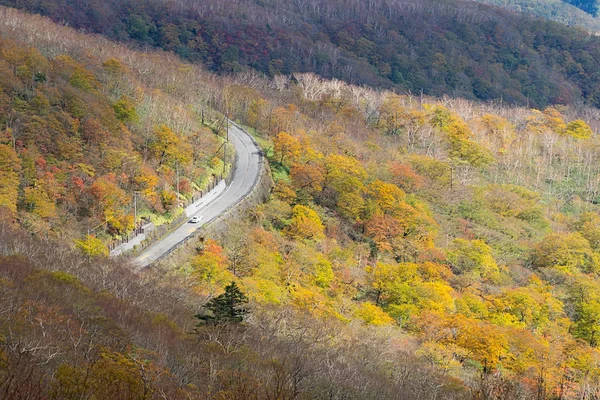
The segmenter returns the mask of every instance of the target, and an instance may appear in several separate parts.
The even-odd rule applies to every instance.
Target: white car
[[[190,220],[189,222],[192,223],[199,223],[201,221],[203,217],[201,216],[193,216]]]

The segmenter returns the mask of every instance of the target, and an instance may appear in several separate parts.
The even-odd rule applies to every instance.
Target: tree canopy
[[[220,324],[227,323],[242,322],[244,318],[249,312],[247,308],[248,298],[239,288],[233,280],[225,289],[224,293],[212,299],[203,306],[210,313],[200,313],[195,316],[205,323]]]

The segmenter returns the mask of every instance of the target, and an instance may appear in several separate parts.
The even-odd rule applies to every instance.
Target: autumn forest
[[[600,84],[600,41],[585,31],[471,2],[349,1],[235,1],[228,9],[223,2],[41,1],[0,1],[21,10],[0,6],[0,399],[47,399],[594,399],[600,396]],[[167,229],[181,221],[186,204],[235,167],[235,157],[226,158],[227,116],[252,134],[268,161],[269,197],[218,229],[205,231],[174,254],[140,273],[127,255],[109,258],[110,245],[127,237],[143,222]]]

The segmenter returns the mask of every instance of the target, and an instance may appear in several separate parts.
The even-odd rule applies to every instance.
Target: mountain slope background
[[[588,2],[587,6],[577,7],[576,3],[562,0],[533,0],[529,1],[523,0],[474,0],[478,2],[495,6],[551,20],[575,27],[579,26],[593,33],[600,33],[600,21],[595,10],[593,2]]]
[[[598,16],[599,6],[598,1],[596,0],[565,0],[566,2],[575,6],[579,8],[589,14],[594,16]]]
[[[84,248],[74,248],[72,231],[57,235],[44,224],[37,232],[19,219],[35,212],[17,199],[26,197],[28,173],[56,172],[57,182],[67,182],[71,168],[61,169],[69,152],[57,151],[32,164],[26,156],[31,141],[18,145],[9,135],[3,142],[0,163],[1,182],[15,182],[7,198],[16,200],[17,216],[0,223],[0,393],[9,398],[116,398],[369,399],[373,398],[578,399],[600,395],[600,138],[599,109],[581,104],[534,109],[507,104],[399,93],[349,84],[310,73],[275,76],[272,80],[252,70],[219,76],[162,51],[137,52],[97,35],[89,35],[13,9],[1,8],[0,19],[2,73],[11,78],[3,85],[3,104],[25,121],[69,110],[69,101],[39,102],[19,84],[43,94],[75,93],[108,113],[110,123],[124,109],[144,117],[145,103],[114,108],[105,66],[121,65],[128,72],[120,84],[130,84],[152,98],[165,96],[164,109],[173,113],[170,123],[177,139],[187,139],[186,125],[205,133],[200,107],[218,116],[222,110],[254,132],[269,161],[275,185],[268,202],[253,208],[241,222],[217,235],[192,242],[167,262],[140,276],[132,274],[126,259],[109,260]],[[250,314],[245,323],[195,326],[203,305],[233,280],[250,299]],[[174,137],[162,131],[140,130],[149,134],[146,160],[170,191],[174,175],[168,157],[182,156],[168,145]],[[208,131],[202,150],[213,150],[222,139]],[[101,93],[75,91],[95,76]],[[79,130],[62,131],[63,142],[80,143]],[[34,67],[45,62],[52,66],[44,83]],[[137,138],[131,146],[143,161],[146,142]],[[14,126],[13,134],[23,134],[22,126],[7,118],[1,130]],[[76,207],[61,209],[62,218],[76,220]],[[137,135],[121,121],[123,140]],[[122,190],[134,189],[125,178],[114,184]],[[91,218],[104,219],[102,210],[90,208]],[[86,117],[69,114],[74,127]],[[158,152],[151,151],[153,143],[163,143]]]
[[[379,0],[367,3],[349,0],[327,1],[320,0],[287,2],[274,0],[264,1],[242,0],[225,4],[215,0],[201,2],[152,0],[144,3],[127,0],[77,2],[32,0],[2,0],[2,4],[49,16],[55,21],[141,46],[161,47],[194,62],[201,62],[214,72],[237,72],[250,68],[271,76],[296,72],[314,72],[324,77],[343,79],[347,82],[394,89],[398,91],[486,100],[501,98],[508,103],[543,107],[549,104],[569,104],[584,101],[600,106],[600,77],[596,67],[600,62],[600,39],[551,21],[537,20],[477,3],[448,0],[441,1]]]

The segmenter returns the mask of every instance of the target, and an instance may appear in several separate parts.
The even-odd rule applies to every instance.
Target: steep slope
[[[252,68],[271,76],[301,71],[313,71],[325,77],[340,78],[348,82],[441,96],[446,95],[485,100],[503,98],[506,102],[543,107],[551,103],[570,104],[582,100],[600,106],[600,77],[596,67],[600,62],[600,39],[550,21],[536,20],[488,6],[455,0],[404,0],[363,2],[354,0],[268,1],[239,0],[235,2],[212,0],[200,2],[184,0],[176,1],[155,0],[144,2],[129,0],[92,1],[83,4],[62,0],[2,0],[2,4],[44,14],[75,27],[139,45],[161,47],[195,62],[202,62],[215,72],[235,72]]]
[[[442,373],[400,349],[394,349],[388,337],[363,328],[350,330],[338,321],[316,319],[291,308],[253,310],[253,322],[240,326],[210,326],[194,328],[192,315],[198,311],[201,298],[184,288],[185,282],[169,281],[147,274],[142,280],[128,269],[105,260],[89,260],[58,243],[37,241],[26,234],[0,224],[0,392],[3,399],[165,399],[212,399],[215,393],[222,398],[260,399],[283,398],[327,399],[333,393],[340,397],[362,399],[395,399],[398,395],[423,396],[433,399],[465,399],[468,393]],[[294,328],[291,333],[280,324]]]
[[[159,223],[177,215],[194,192],[205,187],[223,169],[222,158],[215,154],[224,140],[218,136],[217,114],[206,104],[207,94],[192,85],[200,72],[166,55],[136,53],[99,38],[89,38],[61,28],[39,18],[29,18],[12,10],[3,10],[0,20],[0,66],[1,116],[0,153],[3,161],[0,196],[3,217],[16,220],[33,232],[59,236],[80,238],[89,233],[105,240],[127,234],[133,230],[133,194],[138,191],[138,219],[141,215]],[[44,30],[46,36],[33,34],[36,29]]]
[[[169,266],[192,281],[196,291],[209,294],[236,279],[259,307],[291,305],[319,317],[328,316],[381,328],[399,327],[417,342],[415,352],[458,379],[480,398],[509,399],[561,396],[572,400],[600,390],[599,346],[597,324],[599,314],[600,252],[598,237],[600,183],[598,176],[600,114],[593,108],[548,108],[543,111],[422,96],[401,96],[321,79],[311,74],[296,74],[293,80],[265,81],[256,76],[243,75],[224,90],[239,94],[229,104],[233,115],[262,132],[276,184],[270,201],[252,212],[245,224],[231,229],[218,241],[206,240],[190,245],[192,260],[177,259]]]
[[[0,17],[0,71],[2,78],[3,133],[0,156],[0,321],[0,397],[4,399],[194,399],[231,398],[250,399],[295,398],[317,399],[322,398],[393,399],[398,396],[455,399],[468,397],[466,388],[394,342],[398,337],[331,318],[317,318],[291,306],[252,308],[252,319],[241,325],[196,327],[195,315],[207,298],[186,279],[167,270],[135,275],[132,266],[99,257],[90,245],[74,250],[70,231],[57,232],[63,219],[72,220],[74,232],[86,227],[73,210],[90,204],[79,196],[72,199],[73,209],[62,209],[63,203],[39,194],[47,186],[23,180],[31,175],[42,180],[51,172],[56,178],[48,188],[64,189],[82,171],[88,175],[80,190],[86,194],[88,186],[114,190],[106,196],[113,210],[122,211],[115,204],[117,194],[135,188],[126,185],[142,158],[160,186],[172,184],[174,176],[152,151],[144,152],[144,139],[154,144],[161,135],[191,158],[195,149],[180,146],[187,129],[200,127],[202,116],[211,117],[206,107],[205,114],[189,107],[226,104],[223,88],[229,83],[162,53],[140,54],[97,37],[89,36],[13,10],[2,10]],[[144,100],[144,107],[135,107],[136,113],[149,127],[126,123],[117,118],[133,108],[111,96],[113,90],[120,94],[132,90]],[[95,124],[100,150],[95,150],[77,128],[96,115],[105,118]],[[214,156],[219,140],[205,129],[193,144]],[[133,167],[116,175],[116,182],[98,177],[115,159]],[[56,211],[57,221],[27,225],[23,222],[47,209]],[[170,134],[166,128],[152,129],[158,121],[174,126],[179,135]],[[34,204],[29,208],[21,208],[21,197]],[[118,82],[106,75],[117,72],[122,74]],[[74,160],[86,165],[77,169],[70,167]],[[24,155],[36,151],[36,157],[30,162]],[[243,87],[230,92],[236,99]],[[89,218],[103,219],[103,215],[92,213]],[[117,157],[109,157],[111,151],[121,150]],[[194,159],[194,168],[204,165]],[[172,151],[168,146],[159,155]]]
[[[53,61],[67,50],[104,59],[111,48],[133,69],[168,93],[185,93],[221,110],[255,130],[270,162],[276,185],[268,202],[250,211],[247,217],[218,237],[199,239],[155,273],[136,277],[128,269],[99,257],[80,254],[42,235],[38,240],[14,228],[0,228],[0,386],[4,393],[37,393],[39,397],[122,397],[368,399],[377,398],[576,399],[597,397],[600,392],[600,169],[600,112],[583,104],[533,109],[508,105],[502,101],[480,103],[467,100],[392,93],[299,73],[270,80],[252,71],[222,78],[160,53],[141,55],[97,37],[89,37],[9,9],[0,14],[2,33],[42,47]],[[221,292],[233,280],[250,298],[251,314],[243,324],[216,324],[193,329],[200,306]],[[19,160],[7,149],[1,163],[3,183],[20,174]],[[169,61],[158,66],[152,57]]]

